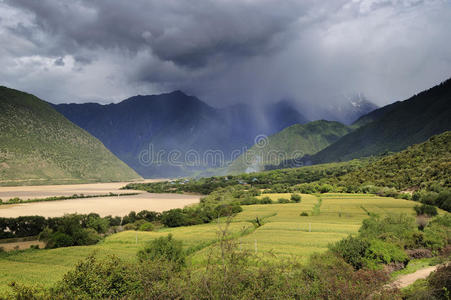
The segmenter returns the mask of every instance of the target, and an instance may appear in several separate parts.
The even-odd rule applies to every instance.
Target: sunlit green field
[[[414,215],[412,207],[417,204],[411,201],[367,195],[351,194],[324,194],[319,196],[303,195],[301,203],[277,204],[243,206],[243,212],[237,215],[229,226],[229,231],[243,249],[249,249],[258,253],[273,253],[277,257],[295,256],[301,261],[305,261],[312,253],[325,251],[328,245],[358,231],[363,219],[368,217],[368,212],[380,214],[403,213]],[[114,254],[126,260],[135,260],[137,252],[145,243],[155,238],[172,233],[175,239],[182,240],[186,249],[191,253],[191,264],[202,264],[212,244],[217,240],[220,229],[225,227],[224,220],[208,224],[186,227],[163,229],[157,232],[140,232],[128,231],[109,236],[102,242],[94,246],[72,247],[49,250],[29,250],[20,252],[0,254],[0,295],[9,290],[8,284],[12,281],[49,286],[57,281],[81,259],[94,252],[101,256]],[[275,201],[279,198],[289,198],[290,194],[264,194]],[[255,228],[252,222],[258,217],[261,221],[262,226]],[[309,216],[299,216],[303,212],[307,212]]]
[[[413,207],[417,203],[405,200],[379,197],[371,195],[347,194],[325,194],[320,196],[302,195],[302,202],[298,204],[287,204],[257,205],[246,207],[244,212],[236,217],[239,219],[244,217],[249,219],[274,214],[275,215],[266,219],[266,223],[251,234],[241,237],[240,242],[247,248],[259,252],[270,252],[279,256],[285,256],[296,255],[300,261],[304,261],[314,252],[326,251],[328,245],[358,231],[363,219],[368,217],[368,212],[383,215],[391,213],[405,213],[414,215]],[[319,215],[315,215],[313,207],[318,202],[321,197],[321,204],[319,208]],[[309,216],[300,216],[301,212],[308,212]],[[271,195],[273,200],[281,197],[277,195]]]

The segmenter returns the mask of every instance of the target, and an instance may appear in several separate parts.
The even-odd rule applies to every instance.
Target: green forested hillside
[[[229,166],[229,173],[253,172],[262,170],[267,166],[280,164],[284,161],[301,157],[307,154],[311,155],[325,148],[352,130],[348,127],[338,122],[321,120],[303,124],[297,124],[290,126],[279,132],[256,144],[245,153],[239,157]]]
[[[137,174],[105,148],[102,143],[85,131],[75,125],[53,109],[49,104],[32,95],[4,87],[0,87],[0,185],[32,184],[47,183],[112,181],[130,180],[140,178]]]
[[[397,152],[403,150],[411,145],[423,142],[432,136],[451,130],[451,79],[448,80],[407,100],[390,105],[377,110],[360,119],[354,124],[361,127],[343,137],[335,143],[311,157],[304,158],[304,163],[311,163],[315,164],[336,161],[341,161],[368,156],[381,154],[387,152]]]
[[[384,187],[392,187],[398,190],[416,190],[420,189],[433,190],[438,190],[451,187],[451,130],[442,134],[434,136],[424,143],[414,145],[401,152],[384,157],[371,163],[365,167],[353,171],[339,178],[338,181],[348,186],[359,185],[372,185]]]

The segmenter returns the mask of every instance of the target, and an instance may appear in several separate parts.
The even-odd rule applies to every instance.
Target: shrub
[[[13,198],[12,198],[8,200],[9,205],[10,204],[14,204],[22,202],[22,199],[21,199],[17,197]]]
[[[308,216],[310,215],[306,212],[303,212],[299,215],[302,216]]]
[[[86,228],[82,227],[84,216],[75,214],[71,215],[66,215],[63,217],[57,219],[56,224],[53,225],[54,229],[47,227],[39,234],[39,240],[46,241],[46,248],[53,248],[73,246],[90,245],[97,243],[100,239],[100,236],[97,231],[91,228]]]
[[[168,227],[177,227],[185,225],[187,221],[182,209],[171,209],[171,210],[163,212],[162,215],[161,220],[164,225]]]
[[[138,257],[140,261],[153,260],[161,260],[170,262],[174,263],[180,267],[185,266],[185,257],[186,255],[182,248],[183,246],[182,242],[173,239],[172,234],[170,234],[166,237],[161,237],[154,240],[148,243],[143,250],[138,251]]]
[[[278,201],[278,203],[290,203],[290,200],[289,200],[285,198],[279,198]]]
[[[127,231],[131,230],[135,230],[137,229],[136,224],[132,223],[127,223],[129,224],[125,224],[123,227],[123,229]]]
[[[423,215],[432,216],[436,216],[438,213],[437,209],[435,206],[426,204],[422,204],[421,206],[415,206],[414,209],[417,215]]]
[[[146,223],[141,224],[138,230],[141,231],[150,231],[154,230],[154,228],[153,224],[149,222],[144,222]]]
[[[240,205],[250,205],[259,203],[259,200],[255,197],[251,196],[247,196],[245,197],[241,200],[239,202]]]
[[[55,248],[73,246],[74,244],[74,240],[70,235],[60,232],[56,232],[52,234],[51,234],[49,238],[46,242],[47,244],[46,248]]]
[[[423,244],[424,246],[430,249],[435,250],[441,249],[441,248],[445,247],[448,242],[449,238],[450,230],[449,228],[446,228],[436,223],[431,223],[424,229]]]
[[[428,280],[429,287],[431,288],[433,295],[439,299],[449,299],[451,291],[451,265],[447,264],[449,265],[444,265],[440,267],[433,273],[431,275]]]
[[[92,228],[88,228],[81,231],[82,235],[82,238],[80,239],[81,243],[76,245],[93,245],[99,242],[101,239],[100,235],[93,229]]]
[[[345,261],[351,265],[357,270],[362,268],[364,264],[364,259],[367,250],[370,246],[369,242],[360,238],[350,236],[345,239],[339,241],[329,247],[331,251],[343,258]]]
[[[121,221],[122,221],[121,217],[115,216],[117,217],[113,217],[110,215],[108,216],[106,216],[105,219],[108,220],[109,224],[109,226],[119,226],[121,225]]]
[[[242,212],[242,210],[241,206],[237,205],[219,205],[215,207],[216,216],[214,217],[220,217],[229,216]]]
[[[372,240],[369,246],[365,252],[365,259],[368,266],[374,266],[373,263],[378,264],[382,263],[383,264],[388,264],[392,262],[401,262],[405,264],[408,262],[408,257],[406,253],[400,248],[396,245],[379,240]]]
[[[319,188],[319,192],[322,193],[327,193],[333,190],[333,187],[331,185],[327,184],[322,184]]]
[[[0,218],[0,238],[10,238],[31,236],[38,235],[45,227],[48,222],[44,217],[38,216],[24,216],[16,218]]]
[[[262,204],[271,204],[272,202],[271,198],[266,196],[267,197],[262,197],[264,198],[260,199],[259,203]]]
[[[449,212],[451,212],[451,189],[447,189],[440,192],[436,199],[436,201],[435,205]]]
[[[305,268],[304,272],[308,279],[303,284],[309,288],[302,288],[310,292],[306,295],[303,295],[297,299],[370,299],[375,291],[379,291],[377,299],[399,299],[394,295],[389,293],[394,293],[383,289],[382,286],[388,281],[388,277],[386,273],[382,271],[366,270],[363,269],[356,271],[341,258],[325,253],[326,254],[313,255],[309,263]]]
[[[158,221],[161,216],[161,214],[157,212],[145,210],[138,212],[135,218],[145,220],[147,221],[150,222]]]
[[[370,240],[379,238],[385,240],[395,242],[395,241],[402,245],[407,243],[411,243],[413,233],[417,231],[417,227],[416,222],[414,218],[406,215],[400,214],[402,215],[389,215],[382,219],[377,216],[372,216],[369,218],[364,220],[359,230],[360,236],[366,238]]]
[[[444,214],[446,215],[438,216],[431,221],[430,224],[437,224],[441,226],[447,227],[451,227],[451,214]]]
[[[292,194],[291,197],[291,201],[298,203],[302,202],[301,201],[301,195],[297,194]]]
[[[416,201],[419,201],[424,204],[437,206],[447,211],[451,211],[451,189],[447,188],[438,192],[436,191],[423,191],[425,190],[419,191],[414,193],[412,198]]]
[[[91,255],[77,265],[74,270],[67,273],[52,292],[54,294],[49,298],[65,299],[63,298],[92,299],[122,299],[135,293],[140,286],[134,271],[130,265],[113,256],[100,260]]]
[[[99,215],[95,214],[91,214],[87,216],[86,227],[94,229],[96,232],[101,233],[106,233],[109,227],[110,227],[110,223],[108,219],[101,218]]]

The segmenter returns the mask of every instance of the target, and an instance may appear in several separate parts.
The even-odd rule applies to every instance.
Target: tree
[[[301,195],[297,194],[292,194],[291,196],[291,200],[294,202],[299,203],[301,202]]]
[[[138,257],[140,261],[153,260],[161,260],[173,263],[178,266],[181,267],[185,265],[185,258],[186,254],[183,250],[183,245],[181,241],[174,240],[171,233],[166,237],[161,237],[154,240],[148,243],[143,250],[138,251]]]

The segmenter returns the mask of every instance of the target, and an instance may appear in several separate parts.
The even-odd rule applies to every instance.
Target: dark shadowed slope
[[[322,163],[336,161],[342,161],[362,157],[381,154],[387,152],[397,152],[402,150],[411,145],[423,142],[433,135],[442,133],[451,129],[451,80],[447,80],[441,84],[418,94],[405,101],[395,103],[377,110],[360,119],[357,123],[368,123],[347,135],[343,137],[335,143],[309,158],[304,158],[304,162],[309,163]]]
[[[68,120],[47,103],[32,95],[4,87],[0,87],[0,185],[15,184],[79,182],[120,181],[137,179],[140,177],[134,171],[116,157],[98,140]]]

